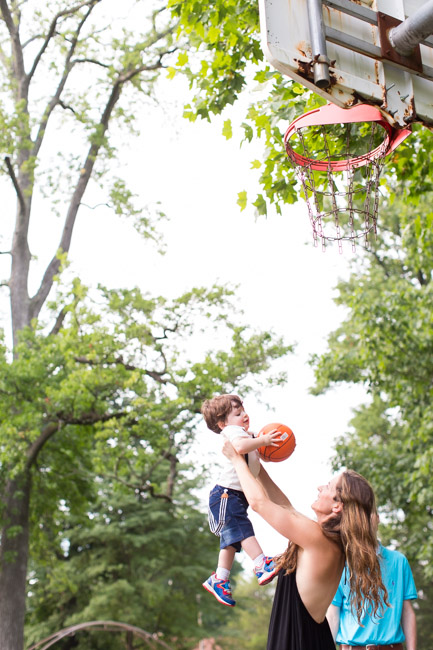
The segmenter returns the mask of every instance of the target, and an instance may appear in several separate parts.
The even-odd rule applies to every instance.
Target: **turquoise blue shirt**
[[[405,638],[401,625],[403,601],[417,598],[416,588],[408,561],[400,552],[388,549],[380,545],[379,555],[383,581],[388,591],[388,597],[391,607],[386,608],[381,618],[372,619],[368,612],[362,621],[363,628],[359,625],[356,616],[351,613],[349,579],[347,569],[344,570],[338,589],[332,603],[340,609],[340,617],[339,628],[336,639],[338,644],[359,645],[373,644],[384,645],[404,642]]]

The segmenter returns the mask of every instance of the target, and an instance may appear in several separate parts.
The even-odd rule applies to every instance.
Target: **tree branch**
[[[102,0],[88,0],[75,8],[75,11],[83,6],[89,5],[88,10],[79,23],[72,39],[70,47],[66,56],[62,76],[55,92],[48,104],[39,125],[38,132],[34,144],[32,155],[36,158],[42,144],[48,121],[56,105],[60,103],[60,98],[74,64],[72,61],[72,57],[75,51],[80,33],[95,4]],[[53,23],[58,20],[58,17],[66,13],[72,13],[72,9],[61,13],[54,19]],[[32,69],[27,78],[30,80],[34,70]],[[41,52],[45,49],[42,47]],[[33,67],[35,68],[35,63]]]
[[[57,103],[65,110],[70,110],[75,116],[76,112],[71,106],[67,105],[61,100],[59,99]]]
[[[167,498],[171,501],[172,499],[175,485],[175,481],[177,474],[177,468],[178,458],[173,454],[169,454],[170,466],[170,470],[167,482]]]
[[[73,64],[85,63],[89,63],[94,64],[106,69],[109,69],[110,67],[109,65],[97,60],[89,58],[78,58],[73,60]]]
[[[31,37],[26,41],[23,44],[22,42],[22,46],[23,50],[30,44],[33,42],[44,38],[42,34],[38,34]]]
[[[147,488],[147,489],[153,498],[157,498],[162,499],[170,503],[172,502],[172,497],[166,494],[157,494],[154,489],[154,487],[150,484]]]
[[[67,313],[65,307],[63,307],[59,313],[57,317],[56,321],[51,331],[50,330],[50,335],[57,335],[60,330],[62,326]]]
[[[89,148],[85,162],[81,169],[79,178],[71,199],[59,245],[57,249],[65,253],[69,251],[75,222],[80,205],[92,173],[98,155],[103,143],[103,139],[108,128],[112,113],[120,97],[123,86],[144,71],[152,71],[163,67],[162,60],[166,52],[162,52],[158,56],[157,62],[151,65],[144,64],[135,68],[121,72],[113,85],[97,127],[98,138],[93,141]],[[52,287],[54,276],[59,272],[60,262],[56,254],[48,264],[38,290],[30,302],[30,318],[37,317]]]
[[[115,468],[115,473],[112,477],[113,479],[118,481],[127,487],[135,491],[137,490],[141,493],[149,492],[153,498],[159,498],[167,501],[168,502],[172,502],[173,493],[176,474],[176,466],[178,461],[175,455],[166,450],[151,467],[146,476],[141,477],[135,472],[129,459],[123,456],[117,460]],[[164,460],[169,460],[170,464],[170,469],[167,481],[167,490],[166,494],[157,494],[149,480],[153,472],[160,464]],[[140,484],[132,484],[119,477],[118,470],[119,470],[119,466],[122,461],[127,463],[129,473],[136,477]]]
[[[167,365],[164,356],[162,352],[160,352],[162,357],[164,358],[165,366],[164,370],[160,372],[143,369],[135,365],[124,362],[122,358],[118,357],[111,360],[107,359],[104,359],[104,363],[109,364],[120,365],[127,370],[133,371],[138,370],[145,373],[144,374],[150,377],[159,383],[164,385],[169,383],[169,379],[163,379],[163,375],[166,373],[166,369]],[[75,357],[75,361],[79,363],[86,364],[93,366],[100,365],[101,362],[96,361],[92,359],[88,359],[87,357]]]
[[[120,483],[134,492],[138,491],[142,495],[146,492],[150,494],[152,498],[158,499],[162,499],[170,503],[172,502],[172,497],[165,494],[160,494],[156,493],[154,487],[150,484],[144,486],[142,485],[138,486],[131,483],[121,478],[116,474],[105,474],[106,478],[111,478],[111,479]]]
[[[81,170],[79,179],[72,196],[66,218],[58,249],[65,253],[69,251],[74,226],[79,207],[93,170],[96,158],[102,145],[102,137],[107,130],[112,111],[120,96],[121,82],[117,81],[113,87],[99,123],[99,127],[102,127],[101,132],[101,137],[98,141],[91,144],[84,165]],[[44,274],[39,288],[37,292],[31,300],[31,318],[37,317],[51,289],[54,277],[58,273],[60,266],[60,261],[56,254],[49,263]]]
[[[61,429],[61,422],[53,422],[44,427],[40,435],[32,444],[27,451],[26,470],[29,470],[36,461],[39,453],[45,444],[55,433]]]
[[[16,26],[6,0],[0,0],[0,11],[3,18],[11,38],[13,54],[13,60],[14,72],[19,86],[25,85],[25,74],[23,54],[19,36],[19,22]],[[20,92],[19,97],[22,98],[23,96]]]
[[[6,166],[17,196],[20,206],[21,212],[25,214],[26,208],[24,197],[19,185],[9,156],[5,156],[5,160]]]
[[[75,416],[69,415],[63,412],[60,412],[55,415],[58,417],[58,421],[66,425],[89,425],[108,421],[112,419],[120,419],[126,416],[127,412],[107,413],[102,414],[95,412],[84,413],[79,416]],[[134,423],[134,419],[129,422]]]
[[[38,455],[48,440],[66,425],[85,425],[94,424],[124,417],[127,413],[124,412],[99,414],[94,412],[84,413],[80,416],[76,417],[61,412],[56,414],[57,420],[46,425],[39,436],[31,445],[27,451],[26,470],[30,469],[37,459]]]
[[[87,6],[89,9],[85,17],[84,22],[96,4],[102,0],[87,0],[70,8],[60,12],[54,17],[51,23],[47,34],[42,45],[33,62],[32,67],[27,76],[28,84],[30,82],[43,55],[46,50],[51,39],[55,33],[57,24],[60,18],[76,13],[83,7]]]

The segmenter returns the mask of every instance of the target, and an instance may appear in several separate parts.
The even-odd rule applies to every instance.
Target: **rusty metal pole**
[[[389,39],[396,52],[401,55],[409,56],[417,45],[428,36],[433,34],[433,0],[430,0],[422,5],[415,13],[404,21],[397,27],[395,27],[389,31]]]
[[[327,56],[327,51],[322,9],[322,0],[307,0],[308,15],[313,61],[314,82],[316,86],[323,89],[328,88],[331,84],[329,73],[329,68],[330,62]]]

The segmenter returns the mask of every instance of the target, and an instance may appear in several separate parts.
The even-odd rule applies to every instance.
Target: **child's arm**
[[[240,436],[231,440],[234,447],[239,454],[245,454],[264,446],[270,446],[279,447],[276,441],[280,440],[281,433],[276,429],[261,436],[253,438]]]

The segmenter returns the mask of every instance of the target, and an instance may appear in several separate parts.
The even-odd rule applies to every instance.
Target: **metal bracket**
[[[403,21],[381,12],[377,13],[380,40],[381,54],[383,59],[404,67],[419,73],[423,73],[423,67],[420,48],[420,44],[416,46],[410,56],[400,55],[394,48],[389,38],[389,34],[390,30],[400,25]]]
[[[330,61],[327,55],[327,50],[323,17],[322,4],[322,0],[307,0],[307,6],[310,35],[313,59],[312,64],[315,85],[323,89],[329,88],[331,84],[329,69]]]

